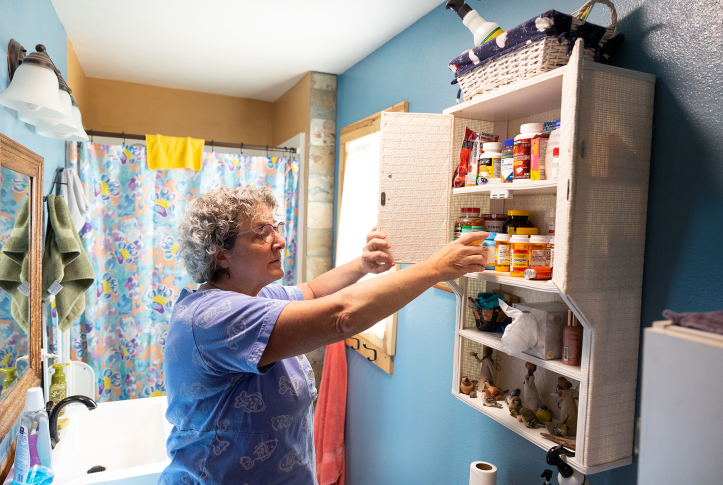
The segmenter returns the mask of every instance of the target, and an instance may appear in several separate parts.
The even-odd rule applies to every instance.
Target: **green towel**
[[[64,199],[54,195],[48,195],[48,222],[42,268],[43,280],[42,294],[44,299],[50,295],[51,287],[55,281],[63,287],[55,297],[58,316],[58,328],[65,332],[71,325],[85,311],[85,301],[84,292],[94,283],[94,274],[92,266],[86,254],[78,234],[73,224],[70,213]]]
[[[3,254],[0,260],[0,287],[11,295],[11,316],[25,332],[29,334],[29,324],[28,320],[29,308],[29,286],[21,287],[23,283],[28,281],[29,275],[29,199],[27,199],[23,205],[16,219],[14,227],[2,250]]]

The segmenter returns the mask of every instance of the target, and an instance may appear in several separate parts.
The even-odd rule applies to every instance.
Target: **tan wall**
[[[308,133],[309,127],[310,101],[310,85],[311,73],[308,72],[291,88],[273,103],[273,123],[274,127],[273,144],[278,145],[295,136],[300,133]],[[308,141],[308,134],[306,138]]]
[[[86,113],[90,105],[88,79],[80,63],[69,38],[67,41],[67,77],[66,82],[71,89],[72,93],[78,104],[83,117],[83,123],[86,127],[90,127],[89,122],[91,121]]]
[[[307,133],[308,141],[310,105],[310,73],[306,74],[291,88],[274,103],[250,99],[152,86],[141,84],[87,77],[75,53],[72,43],[67,41],[68,70],[67,81],[81,109],[84,127],[88,130],[190,137],[226,142],[276,146],[300,133]]]
[[[201,139],[264,145],[273,143],[272,103],[256,100],[174,89],[117,81],[89,78],[91,101],[90,110],[94,125],[86,127],[94,130],[143,134],[159,134],[182,137],[188,136]]]

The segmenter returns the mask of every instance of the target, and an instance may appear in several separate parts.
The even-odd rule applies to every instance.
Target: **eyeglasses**
[[[253,232],[257,233],[258,237],[262,239],[267,243],[272,242],[275,233],[283,238],[285,230],[285,222],[278,222],[276,225],[266,224],[260,227],[247,231],[240,233],[235,237],[237,237]]]

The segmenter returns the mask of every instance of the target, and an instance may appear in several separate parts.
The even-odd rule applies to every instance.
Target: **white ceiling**
[[[440,4],[442,0],[102,0],[51,0],[87,76],[189,90],[274,101],[310,70],[340,74],[368,55]]]

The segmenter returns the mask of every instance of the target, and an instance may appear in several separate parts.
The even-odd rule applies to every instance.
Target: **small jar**
[[[497,233],[495,239],[496,246],[495,247],[495,270],[502,272],[510,272],[510,235],[503,233]]]
[[[485,214],[480,216],[483,220],[486,231],[498,233],[503,232],[503,228],[505,221],[509,218],[503,214]]]
[[[551,236],[550,238],[549,236],[548,244],[549,258],[547,266],[554,267],[554,262],[555,240],[555,236]]]
[[[526,227],[530,228],[534,227],[532,221],[529,221],[529,211],[523,210],[509,210],[508,213],[509,218],[505,222],[503,226],[503,232],[510,234],[515,234],[518,227]]]
[[[495,238],[498,234],[494,232],[490,232],[488,236],[484,241],[482,245],[487,248],[488,252],[488,260],[485,269],[488,270],[495,270],[495,251],[496,245]]]
[[[469,229],[465,232],[481,231],[484,230],[483,222],[479,215],[480,209],[478,208],[461,208],[457,218],[455,221],[454,232],[454,240],[459,239],[464,228]]]
[[[511,252],[510,265],[510,276],[515,277],[524,277],[524,273],[529,265],[529,256],[530,248],[529,237],[525,235],[518,235],[516,234],[511,236],[510,241],[511,245],[510,254]]]
[[[538,235],[530,235],[530,246],[529,267],[538,267],[547,266],[547,247],[548,239],[546,236]]]

